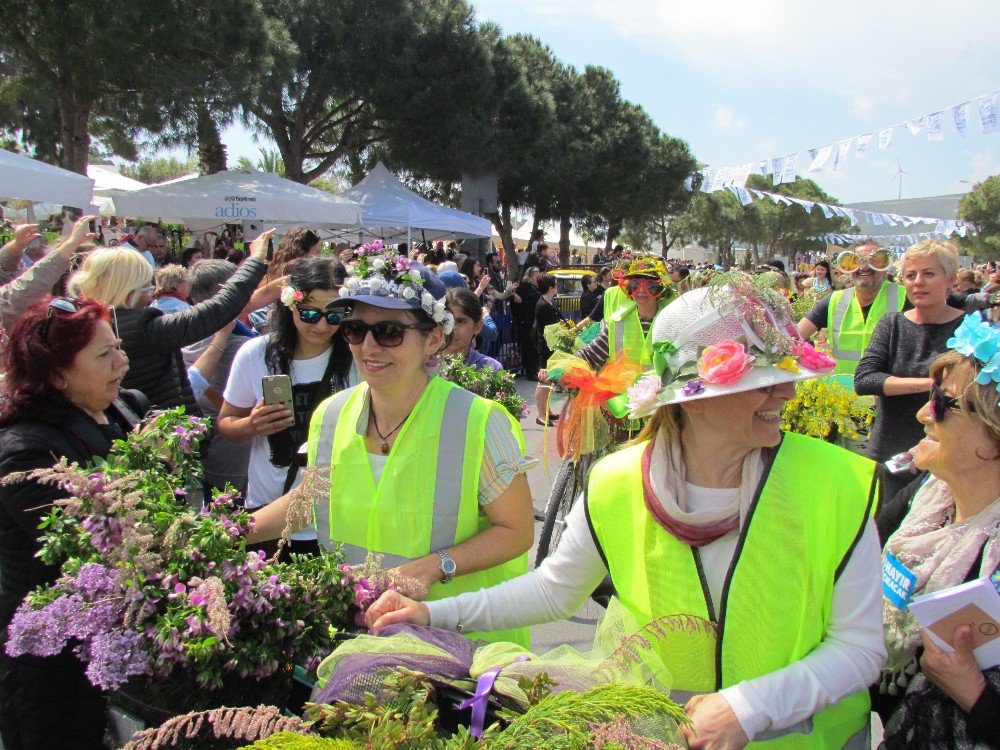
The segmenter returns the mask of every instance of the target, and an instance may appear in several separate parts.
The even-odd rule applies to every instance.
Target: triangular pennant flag
[[[818,172],[822,171],[831,154],[833,149],[833,145],[826,145],[819,149],[813,158],[812,162],[808,170],[810,172]]]
[[[792,204],[793,200],[788,197],[783,195],[776,195],[777,199],[787,206]]]
[[[918,135],[923,130],[925,122],[925,118],[922,116],[906,121],[906,126],[913,135]]]
[[[751,193],[756,199],[760,199],[764,198],[766,194],[760,190],[754,189],[749,189]]]
[[[794,197],[790,199],[795,203],[803,207],[807,213],[811,213],[812,208],[815,204],[815,202]]]
[[[887,216],[891,224],[894,225],[898,223],[903,223],[903,217],[897,214],[888,214]]]
[[[953,119],[956,131],[959,135],[964,137],[967,133],[970,104],[968,101],[952,107]]]
[[[872,134],[868,133],[860,136],[857,139],[857,144],[855,152],[855,158],[866,158],[868,145],[872,138]]]
[[[822,203],[816,205],[819,205],[826,219],[833,218],[834,214],[832,209],[829,205]]]
[[[818,150],[817,148],[812,148],[807,150],[810,160],[814,160],[817,154]]]
[[[761,176],[766,177],[769,172],[769,164],[768,160],[761,160],[758,165],[758,171]]]
[[[765,195],[771,199],[774,204],[779,204],[780,200],[780,196],[776,194],[772,193],[765,193]]]
[[[845,215],[849,220],[852,226],[859,226],[859,222],[855,215],[855,210],[853,209],[844,208],[843,210]]]
[[[1000,130],[1000,125],[998,125],[998,110],[1000,110],[1000,90],[982,97],[978,100],[980,121],[983,134],[990,134]]]
[[[736,189],[737,196],[740,201],[742,206],[746,206],[753,202],[753,198],[749,190],[739,185]]]
[[[830,208],[836,216],[841,217],[846,217],[847,215],[846,211],[841,206],[831,205]]]
[[[936,112],[927,115],[926,120],[927,133],[928,141],[935,142],[944,141],[944,136],[942,122],[942,112]]]
[[[879,150],[887,150],[891,145],[895,126],[890,126],[879,131],[879,142],[878,144]]]
[[[891,214],[883,214],[883,218],[886,224],[890,226],[896,226],[896,222]]]
[[[962,237],[966,237],[969,230],[969,227],[965,225],[961,225],[956,228],[956,232]]]
[[[701,191],[708,193],[712,192],[715,178],[716,170],[714,169],[707,169],[702,172],[702,178]]]
[[[835,159],[833,165],[833,170],[838,171],[842,168],[847,157],[853,138],[850,138],[839,142]]]
[[[872,222],[874,226],[882,226],[884,223],[883,215],[879,213],[870,213],[869,215]]]

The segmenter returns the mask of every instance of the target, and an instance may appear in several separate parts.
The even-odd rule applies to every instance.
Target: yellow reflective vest
[[[652,367],[652,345],[651,341],[652,329],[644,335],[635,302],[630,299],[617,287],[611,287],[604,292],[604,318],[607,328],[609,354],[608,361],[613,361],[618,351],[624,351],[629,359],[633,359],[643,366]],[[662,309],[666,303],[662,299],[658,305],[658,310]]]
[[[369,553],[381,556],[383,567],[393,567],[466,541],[491,525],[478,503],[479,479],[483,461],[487,421],[491,410],[499,410],[511,421],[511,428],[524,451],[523,437],[518,423],[498,404],[475,395],[439,377],[432,377],[393,445],[376,486],[365,444],[366,424],[359,424],[370,394],[366,383],[334,395],[320,404],[311,419],[308,449],[309,466],[330,467],[331,490],[328,504],[317,503],[314,519],[320,544],[341,543],[350,564],[363,564]],[[502,583],[527,571],[527,554],[481,572],[456,576],[449,584],[432,584],[428,601]],[[528,647],[528,628],[469,635],[473,637],[496,641],[512,641]]]
[[[681,693],[713,692],[781,669],[802,659],[821,643],[829,625],[835,583],[866,525],[874,492],[874,463],[831,444],[796,434],[785,434],[748,511],[716,610],[709,595],[697,549],[684,544],[659,525],[645,506],[641,462],[648,442],[631,446],[602,459],[591,472],[586,508],[591,527],[621,601],[642,624],[670,615],[656,646],[671,675],[673,688]],[[837,749],[868,726],[870,705],[867,690],[862,690],[814,714],[810,733],[790,733],[775,739],[749,744],[751,748]],[[816,466],[838,481],[820,485],[816,480]]]
[[[831,295],[828,308],[827,337],[837,364],[833,374],[853,374],[879,320],[889,311],[901,311],[906,301],[905,291],[899,285],[885,281],[865,317],[856,298],[854,289],[838,290]]]

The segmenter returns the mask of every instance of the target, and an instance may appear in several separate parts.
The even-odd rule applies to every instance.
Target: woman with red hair
[[[46,298],[32,305],[15,325],[2,358],[6,374],[0,408],[0,477],[51,466],[60,458],[83,465],[98,456],[107,457],[114,439],[123,438],[138,422],[148,403],[140,393],[119,389],[129,364],[113,326],[110,308],[94,299]],[[80,750],[103,747],[105,707],[102,695],[85,677],[84,668],[68,648],[54,657],[8,657],[0,647],[0,733],[5,747],[19,750],[69,748]],[[39,585],[54,582],[59,568],[44,564],[35,556],[40,547],[38,527],[56,499],[68,496],[65,489],[26,480],[0,486],[0,638],[5,646],[7,626],[22,599]]]

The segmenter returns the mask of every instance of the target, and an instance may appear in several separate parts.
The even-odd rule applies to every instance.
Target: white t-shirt
[[[248,340],[239,350],[234,360],[223,396],[224,400],[236,407],[246,409],[252,408],[263,397],[262,378],[270,374],[265,363],[265,349],[268,339],[267,335]],[[266,505],[281,496],[288,471],[288,467],[276,467],[271,463],[268,437],[256,436],[252,439],[248,473],[246,508],[253,509]],[[306,384],[322,379],[333,347],[320,355],[307,360],[293,360],[290,375],[293,385]],[[315,527],[310,526],[291,535],[292,539],[299,540],[316,539]],[[301,475],[294,480],[293,487],[300,483]]]

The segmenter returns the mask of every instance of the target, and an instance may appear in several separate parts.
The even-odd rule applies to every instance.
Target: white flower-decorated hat
[[[454,317],[445,307],[446,288],[436,275],[424,266],[401,255],[391,246],[385,246],[378,240],[373,243],[363,245],[358,251],[359,256],[352,276],[347,279],[340,291],[340,296],[327,305],[328,309],[349,308],[360,302],[385,309],[406,310],[422,310],[434,322],[443,326],[445,334],[451,334],[454,328]]]
[[[687,292],[666,306],[654,319],[652,330],[654,374],[647,375],[629,390],[630,413],[634,417],[648,416],[659,406],[724,395],[816,377],[834,370],[835,361],[799,338],[788,303],[784,296],[756,282],[754,278],[737,271],[715,277],[710,285]]]

